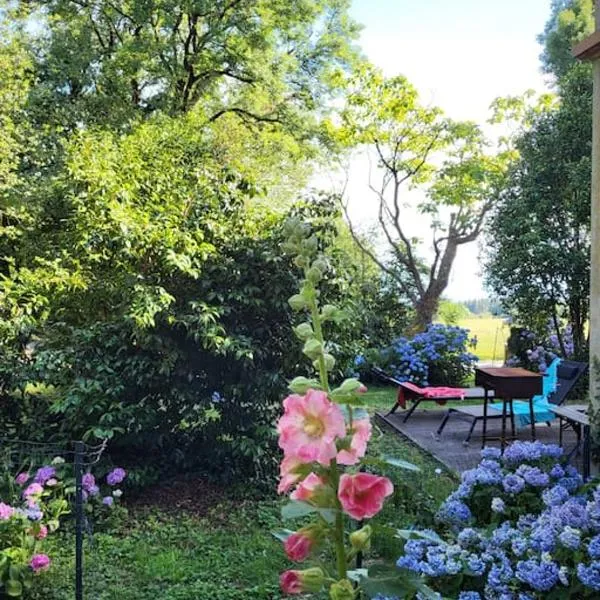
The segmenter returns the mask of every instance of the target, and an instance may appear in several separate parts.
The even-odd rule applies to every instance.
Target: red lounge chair
[[[400,407],[406,411],[403,422],[407,421],[422,401],[434,401],[440,405],[444,405],[447,401],[454,400],[462,400],[467,396],[472,397],[472,389],[466,390],[461,388],[441,387],[428,387],[422,388],[409,382],[401,382],[375,366],[372,370],[375,375],[386,382],[398,386],[396,402],[387,415],[393,414]],[[407,410],[408,401],[412,402],[412,406]],[[482,398],[483,396],[483,390],[478,390]]]

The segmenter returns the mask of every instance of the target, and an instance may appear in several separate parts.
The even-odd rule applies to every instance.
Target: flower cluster
[[[527,329],[521,329],[516,331],[516,339],[509,340],[509,347],[511,354],[507,361],[507,366],[522,366],[538,372],[545,372],[551,362],[558,357],[569,358],[573,356],[575,350],[574,345],[574,340],[571,327],[568,323],[560,332],[560,338],[553,323],[549,321],[545,332],[540,336]]]
[[[447,533],[444,539],[425,533],[406,542],[403,555],[398,561],[398,566],[424,576],[432,587],[447,597],[459,590],[470,599],[534,600],[544,598],[550,592],[561,598],[594,598],[600,590],[600,487],[583,486],[583,481],[574,468],[560,464],[562,451],[558,446],[527,442],[517,442],[507,448],[503,456],[495,449],[483,450],[483,459],[478,467],[464,473],[459,488],[446,500],[439,513],[440,525]]]
[[[380,351],[377,361],[379,366],[401,381],[410,381],[417,384],[426,385],[431,384],[460,385],[470,373],[478,359],[468,349],[475,346],[477,340],[469,338],[469,331],[459,327],[440,324],[432,324],[423,332],[416,335],[411,339],[401,337],[396,340],[388,347]]]
[[[73,501],[75,488],[71,465],[67,465],[62,457],[55,457],[50,464],[18,473],[10,486],[2,490],[3,500],[0,504],[0,586],[0,596],[2,596],[2,586],[10,589],[10,597],[19,597],[24,589],[32,585],[33,576],[49,569],[51,565],[51,558],[41,550],[42,542],[59,528],[63,516],[71,512],[69,501]],[[100,505],[112,506],[114,500],[122,495],[121,490],[112,488],[125,479],[126,474],[123,469],[116,468],[108,474],[106,480],[111,492],[103,495],[94,475],[90,473],[84,474],[82,478],[83,495],[91,511],[91,504],[96,498]]]
[[[311,319],[293,328],[296,335],[304,344],[303,352],[312,362],[318,378],[297,377],[290,384],[291,394],[283,402],[283,414],[278,422],[279,445],[283,452],[278,493],[290,493],[290,502],[284,509],[284,516],[316,516],[313,521],[293,533],[288,531],[278,536],[283,540],[287,557],[294,562],[304,562],[324,545],[334,549],[336,566],[330,572],[325,565],[298,570],[288,570],[280,575],[280,586],[285,594],[299,594],[318,591],[327,585],[331,599],[354,600],[357,592],[348,578],[348,562],[359,552],[366,550],[370,545],[371,529],[368,524],[349,533],[345,526],[348,517],[361,521],[373,517],[381,510],[386,497],[394,493],[390,479],[360,470],[360,464],[366,452],[372,429],[368,414],[362,407],[365,388],[357,379],[346,379],[338,388],[330,389],[328,377],[336,361],[323,337],[323,323],[341,319],[341,311],[331,305],[319,306],[317,285],[328,270],[327,260],[317,252],[318,242],[303,223],[292,221],[287,225],[288,241],[285,248],[295,255],[295,263],[304,270],[305,277],[300,292],[288,301],[294,310],[308,312]]]

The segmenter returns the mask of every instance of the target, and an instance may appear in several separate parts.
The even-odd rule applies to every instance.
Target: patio
[[[456,416],[452,417],[439,440],[435,439],[435,433],[446,411],[437,409],[416,410],[407,423],[403,423],[404,411],[388,415],[383,412],[376,412],[377,418],[388,425],[397,433],[404,436],[424,450],[432,455],[449,469],[459,472],[475,467],[480,460],[481,440],[481,424],[478,425],[468,446],[462,445],[470,429],[470,423]],[[539,441],[546,443],[558,443],[559,439],[558,419],[549,426],[541,423],[536,426],[536,436]],[[563,432],[563,447],[569,453],[576,443],[576,437],[572,429]],[[494,419],[488,425],[489,435],[493,436],[500,433],[501,419]],[[518,438],[522,440],[530,440],[530,428],[517,429]],[[581,456],[574,456],[571,461],[580,471],[582,466]],[[486,445],[499,446],[499,442],[495,441]]]

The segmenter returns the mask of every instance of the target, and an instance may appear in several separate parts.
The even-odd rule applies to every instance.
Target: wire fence
[[[62,457],[66,464],[72,464],[75,486],[75,600],[83,600],[84,589],[83,580],[84,565],[83,560],[83,545],[84,531],[89,528],[84,512],[83,477],[85,470],[99,462],[106,448],[106,441],[97,445],[89,445],[81,441],[74,441],[66,445],[62,444],[18,440],[0,437],[0,465],[9,473],[15,474],[30,465],[43,465],[58,456]]]

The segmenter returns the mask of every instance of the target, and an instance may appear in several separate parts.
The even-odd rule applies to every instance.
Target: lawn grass
[[[293,522],[281,522],[280,509],[285,500],[273,497],[256,500],[227,500],[213,507],[207,516],[200,517],[177,511],[164,512],[134,509],[119,531],[110,534],[100,533],[94,536],[92,545],[86,542],[85,573],[85,598],[92,600],[276,600],[281,598],[278,587],[278,572],[293,566],[285,558],[280,544],[269,532],[282,527],[294,528]],[[373,434],[369,449],[371,456],[386,455],[404,459],[416,465],[421,471],[414,472],[391,466],[378,466],[374,470],[391,478],[396,489],[380,514],[372,520],[374,536],[370,560],[395,560],[401,551],[401,542],[393,537],[396,529],[411,527],[424,528],[432,525],[435,512],[440,503],[456,485],[455,476],[418,447],[374,422]],[[73,599],[74,545],[72,534],[65,533],[46,541],[54,564],[50,571],[40,576],[32,600],[69,600]],[[367,397],[371,407],[376,407],[394,392],[390,388],[371,391]],[[250,489],[247,498],[255,498],[255,491]]]
[[[481,361],[498,361],[503,362],[505,357],[505,347],[510,331],[509,326],[500,317],[487,316],[471,317],[461,320],[458,325],[470,331],[471,336],[476,336],[478,341],[474,353],[478,356]]]

